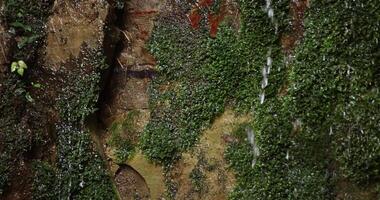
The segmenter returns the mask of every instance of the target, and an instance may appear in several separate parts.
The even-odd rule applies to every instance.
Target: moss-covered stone
[[[142,148],[149,158],[164,164],[170,164],[183,152],[192,147],[197,141],[200,131],[210,123],[224,108],[226,104],[234,105],[237,110],[243,112],[253,111],[254,120],[250,126],[253,130],[260,153],[256,155],[251,144],[244,139],[244,127],[236,133],[239,140],[233,143],[226,152],[226,156],[237,175],[237,186],[231,194],[230,199],[332,199],[338,192],[334,186],[343,178],[347,178],[357,184],[375,183],[378,178],[379,134],[378,118],[376,113],[379,107],[379,70],[377,69],[379,53],[378,42],[379,16],[376,11],[375,0],[359,4],[354,1],[327,1],[311,2],[305,21],[305,35],[293,54],[293,58],[288,56],[281,43],[284,35],[292,34],[289,1],[249,1],[239,0],[242,25],[238,35],[226,26],[219,27],[220,31],[215,40],[208,38],[204,29],[193,31],[189,24],[172,16],[159,20],[149,47],[158,60],[159,75],[154,81],[151,94],[152,119],[142,138]],[[272,70],[265,69],[269,84],[263,84],[263,67],[267,64],[272,66]],[[253,167],[251,163],[256,159]]]

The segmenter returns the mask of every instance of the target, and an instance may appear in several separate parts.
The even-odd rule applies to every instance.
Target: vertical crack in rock
[[[148,95],[147,91],[150,80],[154,74],[154,67],[156,63],[154,58],[150,54],[145,47],[153,28],[154,24],[153,20],[159,11],[160,1],[155,1],[128,1],[125,6],[123,19],[124,23],[120,30],[123,46],[124,47],[116,58],[116,62],[112,73],[112,77],[109,83],[106,87],[107,95],[106,93],[107,99],[104,99],[104,103],[102,106],[102,119],[106,124],[110,124],[116,116],[125,114],[125,112],[132,110],[140,109],[144,110],[148,109]]]
[[[137,152],[132,159],[130,153],[125,152],[126,145],[129,144],[135,149],[129,151],[137,151],[135,147],[138,142],[138,135],[142,132],[150,117],[150,111],[148,105],[149,96],[148,89],[151,80],[155,75],[155,69],[156,61],[146,48],[147,43],[151,35],[154,25],[154,19],[159,14],[162,3],[160,0],[131,0],[125,2],[123,10],[119,10],[116,14],[116,23],[109,34],[117,34],[119,38],[119,42],[115,45],[110,68],[103,78],[103,89],[98,105],[101,109],[98,116],[107,129],[107,133],[99,138],[101,146],[109,160],[109,165],[111,172],[115,173],[115,182],[121,199],[129,199],[129,194],[124,191],[132,191],[133,189],[144,190],[138,183],[120,184],[120,170],[127,164],[132,167],[145,179],[149,195],[151,199],[156,199],[164,193],[164,183],[161,168],[152,164],[142,156],[140,152]],[[135,158],[139,158],[137,163]],[[150,168],[150,172],[145,171]]]

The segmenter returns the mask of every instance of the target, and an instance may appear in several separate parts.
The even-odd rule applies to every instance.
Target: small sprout
[[[17,61],[19,62],[12,62],[11,67],[11,72],[15,72],[15,71],[21,76],[23,76],[25,71],[26,68],[27,70],[27,66],[25,62],[21,60]]]
[[[31,83],[34,88],[40,88],[43,86],[39,83],[35,83],[33,82]]]
[[[21,60],[17,62],[19,63],[18,64],[20,68],[27,69],[27,66],[25,62]]]

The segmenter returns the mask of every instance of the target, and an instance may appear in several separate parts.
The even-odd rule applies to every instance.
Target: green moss
[[[98,99],[99,88],[100,72],[107,67],[103,53],[100,50],[83,47],[80,56],[77,58],[72,60],[65,65],[70,66],[75,66],[69,70],[64,70],[58,73],[59,80],[63,87],[60,91],[57,106],[59,110],[62,120],[71,122],[80,121],[84,122],[84,118],[95,111],[95,105]]]
[[[17,42],[17,48],[12,56],[16,60],[23,60],[28,63],[35,60],[36,58],[39,47],[44,44],[45,30],[45,24],[50,14],[54,1],[50,0],[5,0],[5,4],[4,9],[5,17],[7,22],[15,36],[19,37],[19,40]]]
[[[201,168],[197,167],[195,167],[191,172],[189,176],[190,180],[191,180],[192,188],[193,188],[195,192],[202,193],[206,190],[207,190],[207,186],[205,182],[206,181],[206,177],[204,173]]]
[[[133,121],[138,114],[139,116],[139,111],[132,111],[127,114],[127,115],[125,119],[120,123],[121,122],[114,122],[111,126],[109,130],[109,131],[111,135],[107,142],[107,144],[111,146],[114,149],[116,158],[115,162],[120,164],[125,162],[126,160],[132,156],[135,151],[135,146],[133,143],[132,138],[132,134],[136,134],[133,125]]]
[[[49,163],[39,162],[35,162],[33,168],[34,173],[33,186],[33,199],[40,200],[52,199],[50,200],[58,199],[58,196],[59,188],[57,187],[59,183],[58,181],[56,169],[48,164]]]
[[[57,74],[57,83],[63,86],[59,92],[56,106],[59,111],[60,117],[60,121],[56,124],[57,136],[56,142],[57,148],[57,154],[56,167],[52,169],[57,172],[52,176],[52,170],[47,170],[44,166],[37,168],[37,174],[33,187],[38,189],[34,194],[36,199],[52,194],[45,194],[45,189],[55,178],[55,185],[52,191],[57,191],[52,198],[55,199],[65,199],[69,198],[78,199],[116,199],[116,195],[114,190],[113,185],[104,162],[94,148],[90,135],[84,126],[84,120],[87,116],[95,111],[95,105],[98,99],[100,72],[106,67],[103,54],[101,51],[84,47],[81,52],[79,58],[73,59],[66,64],[71,67],[69,71],[59,71]],[[51,177],[46,179],[42,177]]]
[[[23,127],[25,126],[25,122],[21,120],[22,118],[22,111],[25,107],[25,99],[23,93],[25,87],[22,81],[18,80],[15,74],[6,74],[8,76],[1,80],[0,93],[2,99],[0,103],[0,167],[0,196],[9,184],[9,179],[12,174],[12,166],[21,159],[23,154],[31,149],[31,136],[25,133]]]
[[[205,30],[193,31],[186,23],[172,17],[159,19],[149,48],[158,60],[159,75],[154,81],[151,92],[152,119],[142,138],[142,149],[151,159],[164,164],[170,163],[195,144],[201,131],[229,104],[235,106],[236,110],[242,112],[253,111],[254,119],[251,126],[254,131],[260,152],[256,165],[252,168],[252,161],[255,157],[251,145],[245,139],[245,125],[235,132],[239,140],[228,147],[226,157],[237,175],[237,186],[231,194],[230,199],[329,199],[334,197],[334,185],[340,177],[347,177],[358,184],[369,183],[377,180],[379,176],[379,121],[377,112],[379,105],[379,71],[376,67],[379,59],[379,16],[376,11],[375,1],[358,4],[354,1],[327,1],[312,2],[305,20],[305,33],[304,38],[294,52],[294,60],[288,58],[283,54],[280,40],[282,36],[290,33],[289,1],[277,1],[271,3],[275,13],[275,20],[270,20],[265,10],[265,1],[239,1],[242,22],[239,36],[227,26],[221,26],[216,40],[209,39]],[[273,67],[269,76],[269,84],[265,89],[261,89],[262,71],[269,55],[273,61]],[[265,102],[261,104],[258,97],[265,90]]]
[[[10,69],[2,70],[0,81],[0,94],[1,98],[0,107],[1,111],[0,116],[0,181],[0,196],[9,184],[9,180],[18,172],[13,166],[18,164],[24,158],[24,154],[30,151],[36,141],[39,130],[32,130],[30,127],[32,115],[35,119],[39,118],[31,114],[36,114],[32,111],[33,104],[26,99],[32,100],[28,91],[28,84],[25,77],[18,77],[10,73]],[[17,39],[18,46],[11,50],[11,56],[10,60],[26,60],[29,68],[29,61],[35,59],[39,48],[43,43],[44,31],[44,26],[51,9],[52,1],[41,1],[7,0],[2,3],[4,22],[8,25],[11,36]],[[1,66],[10,68],[10,62],[8,66]]]
[[[298,118],[303,122],[305,127],[303,133],[312,138],[323,137],[332,142],[330,149],[338,162],[340,167],[338,171],[342,176],[347,177],[359,184],[368,183],[378,178],[380,174],[379,168],[380,150],[379,144],[380,136],[379,115],[375,113],[380,104],[378,75],[379,45],[378,41],[379,35],[379,14],[372,13],[377,9],[377,1],[368,1],[358,4],[354,1],[323,1],[313,3],[305,23],[306,28],[305,39],[297,49],[294,64],[289,78],[291,83],[289,92],[292,97],[291,102],[294,106],[293,118]]]
[[[105,164],[93,147],[89,133],[81,130],[70,124],[63,124],[57,127],[58,133],[58,141],[57,152],[58,160],[57,167],[59,171],[57,176],[59,181],[58,187],[60,191],[58,195],[59,199],[70,197],[76,199],[116,199],[115,194],[113,190],[112,183],[105,167]]]

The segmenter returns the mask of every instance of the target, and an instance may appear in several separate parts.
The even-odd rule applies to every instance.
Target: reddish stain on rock
[[[199,29],[201,19],[201,15],[199,14],[199,10],[197,9],[192,9],[189,15],[189,18],[191,26],[195,29]]]
[[[304,18],[304,14],[309,5],[309,1],[307,0],[300,0],[296,1],[291,1],[290,6],[290,14],[292,18],[292,32],[289,34],[282,36],[281,41],[282,47],[284,51],[288,54],[290,54],[293,49],[295,48],[297,41],[301,40],[303,36],[304,30],[304,23],[303,25]]]
[[[131,11],[128,13],[134,16],[143,16],[156,14],[158,11],[156,10],[148,10],[144,11]]]
[[[220,22],[224,19],[224,15],[221,13],[219,14],[209,14],[208,16],[208,20],[210,28],[210,37],[215,38],[217,34],[218,29]]]
[[[212,5],[213,4],[213,0],[202,0],[199,2],[199,6],[202,7],[208,7]]]
[[[218,28],[220,24],[223,20],[226,14],[227,14],[227,10],[226,1],[223,1],[220,8],[218,12],[214,13],[212,13],[208,8],[207,19],[210,30],[210,37],[215,38],[217,34]],[[199,29],[202,18],[201,12],[201,8],[207,8],[213,5],[215,1],[211,0],[201,0],[195,5],[193,5],[193,7],[188,16],[191,26],[195,29]]]

